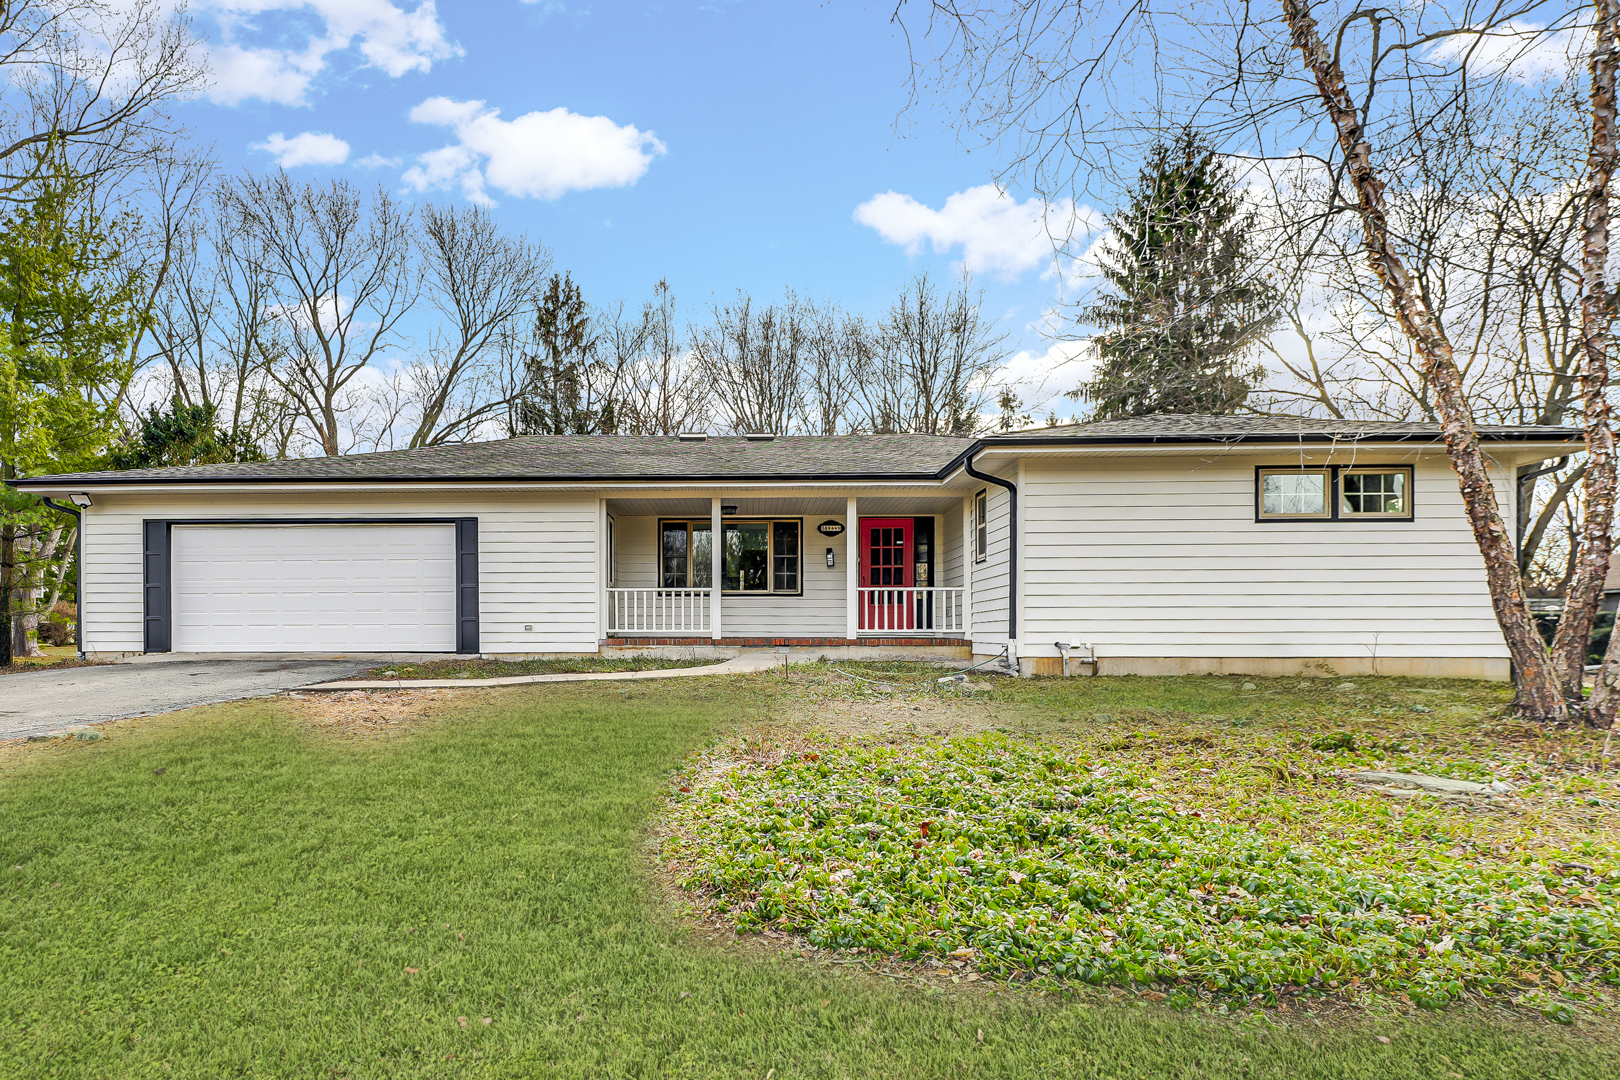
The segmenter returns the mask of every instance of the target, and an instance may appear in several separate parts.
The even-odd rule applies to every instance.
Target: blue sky
[[[183,106],[184,117],[230,170],[285,164],[297,176],[341,175],[426,200],[486,200],[507,226],[540,237],[595,303],[638,302],[666,277],[689,316],[740,286],[768,298],[787,288],[876,315],[917,268],[949,276],[965,260],[985,289],[985,308],[1024,353],[1013,362],[1030,404],[1074,382],[1061,371],[1040,394],[1034,388],[1055,355],[1039,327],[1059,288],[1034,201],[988,188],[998,164],[990,154],[968,152],[933,103],[900,116],[907,99],[905,42],[887,20],[893,6],[854,0],[592,0],[464,0],[438,5],[402,0],[206,0],[193,4],[198,30],[209,39],[216,82],[208,98]]]

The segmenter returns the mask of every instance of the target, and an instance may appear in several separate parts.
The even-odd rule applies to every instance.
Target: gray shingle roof
[[[1435,442],[1441,440],[1439,424],[1413,421],[1345,420],[1302,417],[1232,416],[1192,414],[1163,414],[1134,418],[1068,424],[1030,429],[991,438],[994,443],[1043,440],[1093,442],[1279,441],[1384,440]],[[1491,441],[1581,441],[1582,431],[1572,427],[1476,425],[1480,438]]]
[[[256,463],[62,474],[12,481],[18,487],[47,487],[80,482],[91,484],[365,481],[725,480],[928,479],[944,476],[972,446],[1013,446],[1030,443],[1106,444],[1117,443],[1285,443],[1359,440],[1439,442],[1439,426],[1430,423],[1235,416],[1162,415],[1122,420],[1061,425],[979,439],[918,435],[793,436],[761,441],[738,436],[716,436],[697,442],[662,436],[533,436],[422,449]],[[1581,431],[1573,428],[1479,426],[1481,437],[1493,441],[1581,441]]]
[[[974,443],[971,439],[917,435],[867,435],[834,437],[796,436],[759,441],[733,435],[689,442],[670,436],[527,436],[494,441],[409,450],[265,462],[82,473],[31,478],[31,482],[133,483],[466,480],[556,480],[621,479],[680,480],[767,478],[784,479],[934,477]]]

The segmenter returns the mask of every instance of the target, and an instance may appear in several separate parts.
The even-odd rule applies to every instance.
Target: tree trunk
[[[0,668],[14,664],[13,647],[13,608],[11,603],[13,568],[15,557],[15,527],[8,523],[0,526]]]
[[[1492,604],[1516,669],[1518,681],[1517,711],[1530,720],[1561,723],[1569,714],[1559,681],[1527,606],[1513,540],[1502,519],[1450,342],[1392,243],[1384,198],[1384,185],[1375,172],[1360,116],[1337,63],[1323,42],[1305,0],[1281,0],[1294,47],[1299,49],[1336,133],[1358,201],[1369,262],[1390,297],[1400,326],[1421,355],[1450,460],[1458,478],[1464,506],[1484,561]]]
[[[1616,99],[1616,35],[1620,22],[1620,0],[1594,0],[1597,36],[1590,63],[1592,123],[1582,241],[1581,332],[1583,415],[1588,455],[1583,483],[1586,506],[1580,529],[1579,557],[1552,648],[1552,659],[1567,698],[1579,703],[1592,626],[1610,561],[1616,481],[1616,447],[1607,395],[1609,384],[1608,348],[1613,311],[1605,280],[1608,249],[1609,185],[1617,164]]]
[[[61,561],[54,576],[47,601],[42,609],[47,615],[53,611],[61,596],[67,574],[76,556],[78,531],[75,526],[68,533]]]

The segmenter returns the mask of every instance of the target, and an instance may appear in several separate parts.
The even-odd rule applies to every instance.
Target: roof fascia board
[[[976,440],[934,473],[692,475],[678,479],[646,475],[580,476],[538,482],[529,476],[364,478],[280,477],[255,482],[231,478],[203,477],[170,479],[100,477],[96,479],[47,476],[6,481],[15,489],[45,494],[117,490],[132,491],[165,491],[198,488],[253,491],[302,490],[314,485],[340,490],[443,490],[447,488],[484,489],[499,486],[513,490],[609,489],[656,486],[665,488],[755,486],[847,487],[852,486],[942,486],[956,476],[969,456],[1011,456],[1047,454],[1206,452],[1259,448],[1315,446],[1329,448],[1444,448],[1434,436],[1418,434],[1352,438],[1310,433],[1282,435],[1248,434],[1221,438],[1201,435],[1101,436],[1061,436],[1013,439],[991,438]],[[1482,443],[1526,450],[1541,448],[1560,451],[1585,445],[1580,441],[1550,441],[1528,432],[1523,437],[1495,435],[1482,438]]]
[[[1246,441],[1240,442],[1144,446],[1109,444],[1073,446],[1047,445],[1026,448],[999,444],[987,446],[980,455],[981,459],[991,457],[1013,458],[1024,456],[1203,456],[1239,453],[1258,454],[1274,454],[1282,450],[1300,450],[1324,454],[1354,452],[1447,453],[1443,444],[1369,439],[1314,443],[1287,443],[1253,444]],[[1561,454],[1585,447],[1583,442],[1513,443],[1485,442],[1486,453],[1543,451]]]
[[[1137,446],[1163,447],[1180,445],[1216,447],[1233,447],[1245,445],[1291,445],[1309,444],[1332,445],[1421,444],[1444,448],[1443,440],[1437,435],[1418,433],[1370,433],[1358,436],[1306,432],[1282,434],[1258,433],[1224,436],[1181,434],[1129,436],[1085,436],[1079,435],[1012,438],[989,437],[981,441],[982,452],[1013,450],[1023,447],[1114,447]],[[1584,439],[1555,440],[1540,432],[1481,434],[1480,441],[1486,444],[1507,444],[1544,443],[1548,445],[1584,445]]]
[[[336,492],[386,492],[397,493],[463,491],[570,491],[627,493],[669,491],[682,493],[732,489],[737,491],[793,489],[819,491],[911,489],[941,489],[947,484],[944,476],[919,476],[910,478],[878,480],[810,480],[762,478],[733,478],[725,481],[690,479],[630,479],[614,481],[593,480],[540,482],[474,478],[404,479],[398,481],[318,479],[243,482],[239,480],[201,480],[160,482],[147,479],[127,481],[57,481],[50,477],[14,481],[15,485],[37,493],[170,493],[206,490],[211,493],[271,493],[307,491],[313,487]]]

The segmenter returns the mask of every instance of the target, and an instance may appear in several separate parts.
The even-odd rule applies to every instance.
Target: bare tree
[[[874,432],[910,432],[941,435],[968,435],[978,428],[983,413],[996,397],[992,378],[1008,354],[1004,335],[997,334],[980,312],[982,295],[973,293],[965,275],[957,291],[942,294],[926,272],[911,281],[891,305],[855,378],[861,427]]]
[[[873,361],[875,332],[863,318],[842,313],[834,303],[807,305],[805,311],[806,332],[804,345],[803,384],[797,429],[807,434],[827,436],[848,433],[860,425],[851,414],[851,404],[855,400],[861,373],[874,369]]]
[[[155,307],[149,338],[167,370],[156,382],[164,399],[210,408],[231,446],[257,446],[276,457],[286,457],[293,443],[296,420],[293,404],[273,375],[287,354],[287,341],[265,254],[233,213],[226,188],[216,188],[209,202],[186,219]]]
[[[693,360],[679,326],[679,317],[674,295],[666,280],[658,281],[652,298],[644,303],[635,319],[627,321],[622,309],[604,330],[603,341],[611,364],[621,380],[619,431],[628,434],[672,434],[704,428],[710,417],[710,397],[701,366]]]
[[[144,169],[153,161],[174,157],[186,133],[167,113],[170,105],[203,89],[207,78],[187,16],[160,0],[11,0],[0,4],[0,78],[7,90],[0,98],[0,198],[17,199],[44,171],[63,161],[76,176],[103,182]]]
[[[525,237],[504,234],[488,210],[480,207],[429,207],[422,208],[420,235],[426,298],[443,320],[431,330],[424,357],[395,373],[394,386],[401,398],[390,412],[409,415],[413,426],[404,444],[411,448],[475,439],[489,422],[502,416],[521,391],[521,381],[502,344],[512,341],[520,323],[533,317],[552,260],[548,250]]]
[[[367,436],[353,425],[369,399],[355,380],[369,364],[400,345],[399,324],[416,300],[418,285],[410,211],[379,186],[368,201],[348,182],[336,179],[327,184],[295,183],[281,170],[266,176],[246,174],[225,187],[221,203],[229,216],[228,228],[249,240],[255,261],[254,272],[267,280],[286,355],[271,370],[323,453],[342,455]]]
[[[711,322],[692,331],[692,353],[712,392],[722,424],[737,432],[787,433],[794,417],[801,411],[803,399],[803,365],[809,331],[806,307],[790,290],[778,304],[759,305],[741,289],[733,301],[711,305]]]
[[[1614,158],[1615,0],[1599,0],[1591,7],[1534,2],[1390,9],[1283,0],[1275,10],[1234,3],[1174,13],[1178,52],[1165,52],[1159,11],[1132,3],[1061,4],[1054,0],[1005,0],[966,7],[940,0],[926,5],[939,47],[931,61],[976,104],[966,123],[1008,143],[1014,163],[1046,190],[1076,190],[1087,167],[1106,168],[1104,104],[1149,132],[1178,108],[1202,127],[1262,146],[1262,155],[1305,162],[1330,178],[1316,213],[1286,222],[1304,236],[1345,215],[1359,226],[1362,252],[1387,299],[1388,323],[1406,338],[1443,437],[1486,568],[1490,595],[1519,679],[1518,709],[1526,716],[1557,723],[1569,715],[1585,648],[1583,633],[1607,565],[1614,492],[1613,437],[1602,390],[1606,385],[1612,307],[1606,287],[1608,190]],[[1592,113],[1582,192],[1582,377],[1588,454],[1578,558],[1559,640],[1550,655],[1531,621],[1512,535],[1504,524],[1479,441],[1456,347],[1420,256],[1401,234],[1391,184],[1418,137],[1457,117],[1460,102],[1478,115],[1492,113],[1520,95],[1529,50],[1567,41],[1586,51]],[[1620,670],[1606,662],[1588,715],[1610,724],[1620,691]],[[1129,92],[1132,80],[1152,87],[1133,110],[1106,99]]]

